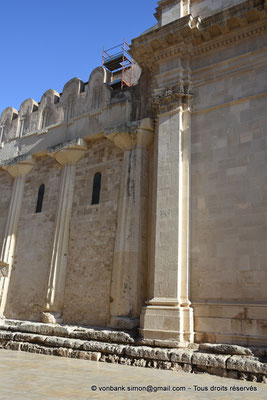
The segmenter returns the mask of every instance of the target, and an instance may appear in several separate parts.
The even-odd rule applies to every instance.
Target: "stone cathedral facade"
[[[156,25],[131,41],[131,55],[137,63],[133,86],[121,89],[110,86],[110,73],[103,67],[95,68],[86,84],[76,77],[66,84],[61,95],[52,89],[45,92],[39,103],[31,99],[25,100],[18,111],[10,107],[2,112],[0,122],[0,306],[1,318],[126,329],[138,328],[142,338],[191,342],[232,343],[247,345],[267,345],[267,337],[267,23],[267,0],[160,0],[156,12]]]

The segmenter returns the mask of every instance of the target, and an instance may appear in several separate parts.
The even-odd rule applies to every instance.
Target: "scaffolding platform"
[[[117,79],[111,82],[110,81],[110,85],[113,89],[117,89],[121,88],[122,81],[121,77],[120,79]]]
[[[129,46],[124,39],[123,43],[107,50],[103,49],[102,62],[102,66],[108,70],[111,74],[111,80],[110,85],[113,89],[122,88],[126,86],[132,86],[132,74],[133,60],[129,53],[128,54]],[[118,78],[119,73],[120,77]]]

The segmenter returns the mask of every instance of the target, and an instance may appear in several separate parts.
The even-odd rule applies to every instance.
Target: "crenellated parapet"
[[[104,132],[107,127],[129,122],[136,118],[132,99],[135,92],[135,88],[113,89],[110,85],[110,73],[102,67],[97,67],[91,72],[88,82],[84,82],[78,78],[74,78],[68,81],[64,86],[62,93],[50,89],[46,91],[38,102],[32,99],[26,99],[21,105],[19,111],[9,107],[2,112],[0,119],[0,164],[25,154],[36,154],[40,156],[46,152],[47,148],[82,137],[87,139],[104,137]],[[133,80],[137,85],[140,75],[140,69],[136,63],[136,72]]]
[[[112,90],[109,85],[110,77],[108,72],[101,67],[97,67],[91,74],[88,82],[84,82],[78,78],[74,78],[66,83],[61,94],[52,89],[46,91],[39,102],[32,99],[26,99],[21,105],[19,111],[11,107],[6,108],[2,113],[0,119],[0,149],[6,143],[12,140],[32,135],[37,135],[43,133],[60,124],[71,124],[75,118],[87,114],[94,113],[100,108],[109,104]]]

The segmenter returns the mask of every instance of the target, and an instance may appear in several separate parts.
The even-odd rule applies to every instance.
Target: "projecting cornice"
[[[195,17],[188,15],[156,29],[148,32],[132,40],[131,49],[131,53],[133,57],[141,67],[153,70],[159,60],[175,55],[187,57],[209,52],[230,44],[261,33],[267,30],[267,0],[247,0],[235,6],[206,18],[202,20],[200,17]]]

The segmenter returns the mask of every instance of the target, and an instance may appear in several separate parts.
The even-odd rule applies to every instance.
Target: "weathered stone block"
[[[228,356],[220,355],[213,355],[204,353],[200,353],[196,352],[192,355],[192,363],[193,365],[211,367],[222,368],[226,369],[226,362],[229,357]]]
[[[227,369],[235,370],[237,371],[254,373],[267,374],[267,363],[264,363],[260,362],[256,359],[251,358],[251,359],[235,356],[231,356],[233,357],[228,358],[226,365]]]
[[[192,355],[193,357],[194,352],[189,350],[184,350],[180,349],[182,350],[175,350],[171,352],[171,361],[176,363],[180,363],[191,364],[192,360]]]

